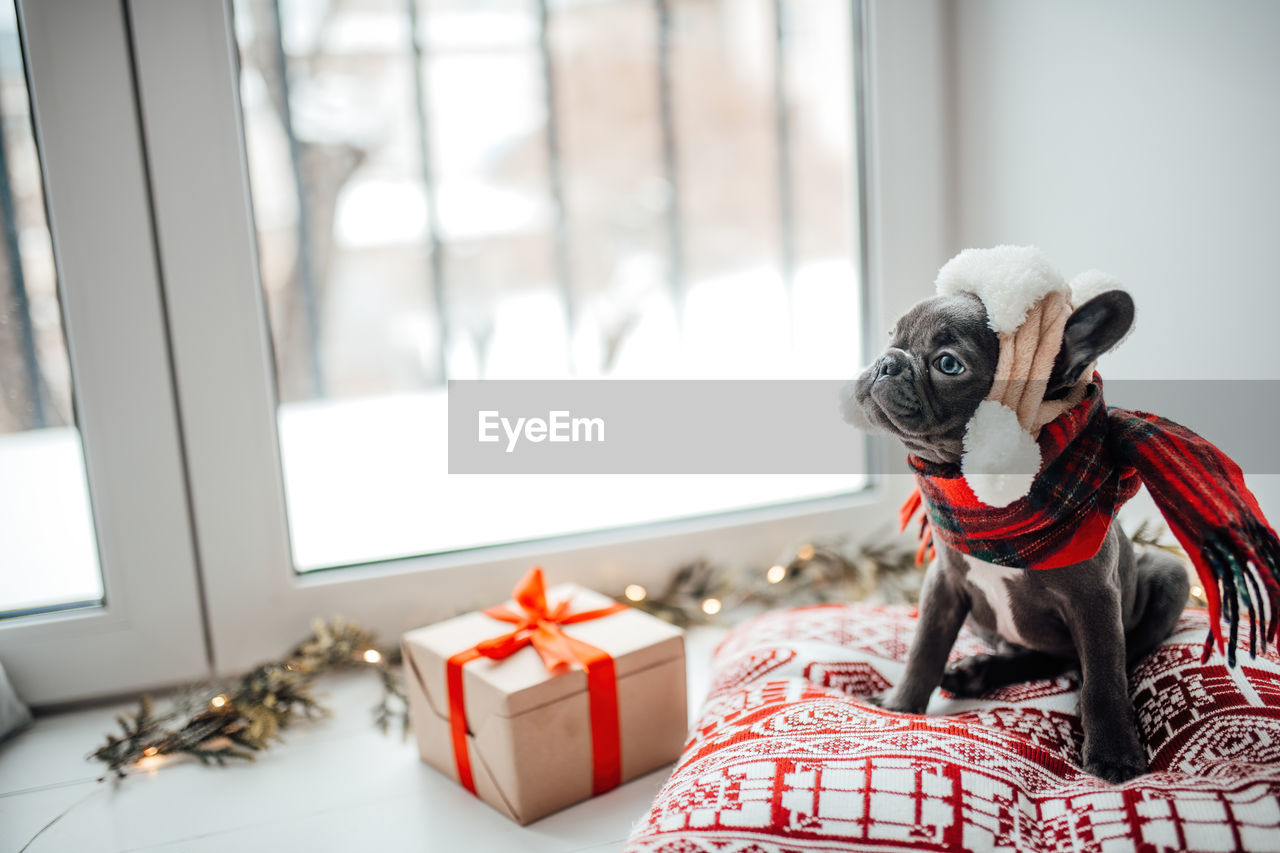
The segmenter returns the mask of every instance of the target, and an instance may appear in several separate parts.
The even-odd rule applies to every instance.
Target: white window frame
[[[258,275],[230,4],[193,0],[128,0],[162,271],[213,659],[219,673],[241,670],[295,642],[314,616],[341,612],[389,637],[463,609],[503,599],[514,580],[536,560],[550,567],[555,580],[574,580],[609,590],[631,581],[656,585],[680,562],[708,553],[729,564],[771,561],[806,537],[868,535],[884,527],[906,489],[904,482],[882,476],[858,494],[531,543],[503,545],[305,574],[293,571],[276,424],[276,404],[266,308]],[[870,32],[862,62],[868,135],[862,138],[861,180],[874,175],[863,194],[864,252],[872,264],[864,273],[864,322],[878,330],[908,302],[925,295],[946,245],[941,53],[943,7],[933,0],[875,4],[852,0]],[[909,288],[878,288],[882,281],[913,281]],[[872,471],[891,470],[886,459],[872,461]],[[879,103],[894,103],[893,111],[877,111]],[[875,51],[887,39],[895,51]],[[877,347],[880,335],[871,334],[867,346]]]
[[[106,3],[70,4],[20,0],[18,16],[29,81],[34,131],[39,149],[73,384],[74,407],[82,441],[104,588],[104,605],[0,620],[0,657],[20,696],[31,704],[46,705],[97,695],[116,694],[205,676],[209,671],[162,300],[153,239],[142,144],[136,110],[129,39],[122,6]]]

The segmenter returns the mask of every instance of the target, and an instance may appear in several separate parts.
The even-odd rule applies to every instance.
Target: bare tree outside
[[[45,212],[41,173],[32,128],[27,87],[12,6],[0,6],[0,123],[0,435],[39,428],[64,426],[72,422],[70,374],[62,328],[51,242]]]
[[[626,356],[655,325],[655,305],[679,336],[686,299],[701,287],[732,312],[766,279],[790,288],[808,266],[855,291],[852,210],[852,46],[847,4],[760,0],[339,0],[299,3],[282,0],[237,0],[235,7],[242,68],[242,89],[263,283],[270,308],[280,401],[395,393],[432,387],[451,377],[622,375],[645,370]]]

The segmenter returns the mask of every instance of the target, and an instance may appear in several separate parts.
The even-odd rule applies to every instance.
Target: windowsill
[[[328,676],[317,683],[318,692],[334,714],[330,718],[300,723],[254,762],[207,768],[186,759],[136,773],[119,785],[95,781],[101,768],[82,759],[114,725],[113,716],[131,706],[107,706],[41,716],[31,728],[0,745],[0,849],[21,849],[45,824],[63,815],[30,846],[31,853],[47,850],[225,851],[239,849],[323,850],[342,849],[513,851],[548,853],[618,849],[670,773],[669,766],[526,827],[515,825],[419,760],[414,742],[376,731],[369,710],[378,699],[379,687],[371,673]],[[690,720],[694,719],[709,686],[711,654],[724,629],[698,628],[687,633]]]

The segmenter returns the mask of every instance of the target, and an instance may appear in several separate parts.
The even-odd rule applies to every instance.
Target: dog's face
[[[857,425],[897,436],[911,453],[933,462],[959,462],[966,425],[991,387],[999,354],[999,340],[988,324],[986,310],[978,297],[968,294],[933,297],[918,303],[899,319],[890,332],[888,346],[853,383],[845,411],[846,418]]]
[[[987,311],[979,298],[966,292],[954,295],[933,297],[920,302],[899,319],[890,333],[888,346],[859,377],[846,388],[843,402],[845,419],[867,430],[888,432],[901,440],[911,454],[933,462],[959,463],[968,422],[992,386],[999,355],[999,339],[989,326]],[[1114,347],[1130,330],[1135,312],[1131,297],[1122,290],[1103,291],[1073,311],[1065,324],[1062,343],[1045,386],[1045,399],[1057,399],[1075,385],[1100,355]]]

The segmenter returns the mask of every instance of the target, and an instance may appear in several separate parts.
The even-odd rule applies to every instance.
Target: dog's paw
[[[864,697],[865,701],[886,710],[903,713],[924,714],[925,707],[906,703],[896,697],[895,691],[891,691],[885,693]]]
[[[1148,769],[1147,757],[1141,746],[1136,744],[1123,748],[1092,749],[1086,744],[1083,763],[1085,771],[1108,782],[1119,784],[1144,774]]]
[[[962,659],[947,667],[943,675],[940,686],[955,697],[966,698],[979,696],[987,691],[987,669],[992,657],[988,654],[977,654]]]

